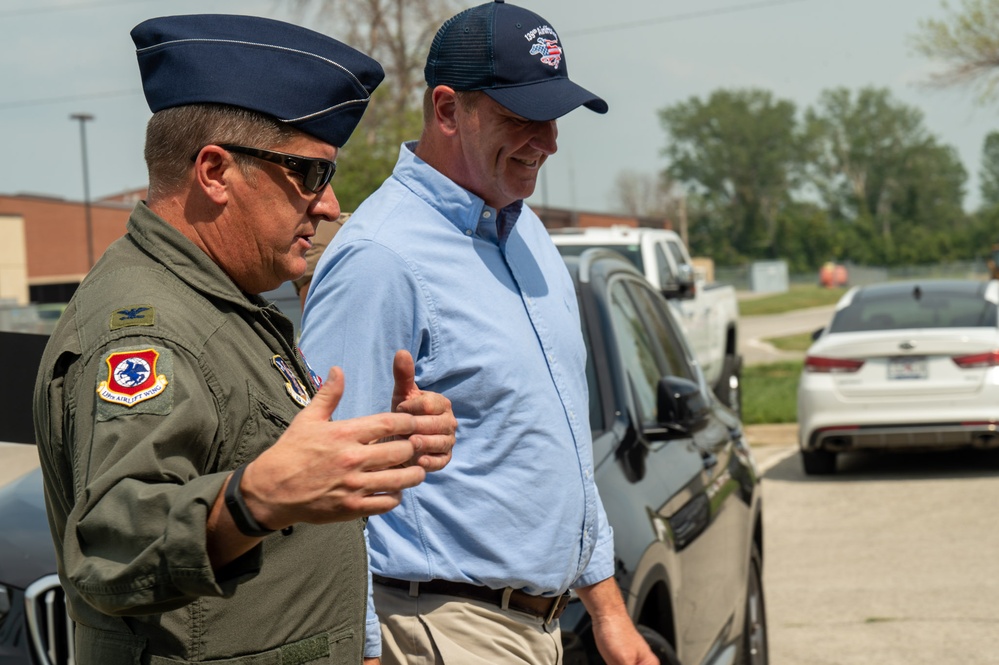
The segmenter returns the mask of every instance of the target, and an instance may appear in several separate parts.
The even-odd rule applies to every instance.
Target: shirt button
[[[482,217],[485,219],[489,219],[491,216],[491,212],[487,210],[482,213]]]
[[[473,231],[471,230],[466,230],[465,232],[466,236],[471,236],[473,233]]]

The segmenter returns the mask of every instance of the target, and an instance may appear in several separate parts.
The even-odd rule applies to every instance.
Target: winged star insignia
[[[295,403],[302,407],[306,406],[310,403],[311,399],[308,392],[286,360],[279,355],[276,355],[271,358],[273,364],[286,380],[285,387],[289,395]]]

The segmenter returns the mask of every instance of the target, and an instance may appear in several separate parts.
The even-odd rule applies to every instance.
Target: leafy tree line
[[[829,259],[887,266],[982,258],[999,236],[999,131],[984,141],[980,179],[982,207],[970,215],[961,208],[968,176],[953,147],[942,144],[925,128],[922,112],[893,98],[886,89],[866,88],[855,91],[839,88],[822,92],[816,104],[800,113],[795,104],[760,89],[718,90],[705,99],[693,98],[660,110],[668,169],[657,175],[622,172],[616,179],[617,200],[626,214],[684,220],[694,253],[712,256],[719,265],[738,265],[754,259],[785,258],[794,272],[809,272]],[[401,140],[418,137],[421,123],[422,68],[429,42],[440,23],[466,4],[457,0],[295,0],[274,0],[275,9],[290,10],[298,20],[357,46],[383,63],[387,76],[350,143],[341,152],[347,167],[337,174],[336,190],[344,210],[352,210],[390,174]],[[928,82],[942,86],[976,86],[981,104],[999,100],[999,0],[960,0],[960,7],[943,3],[946,18],[924,20],[912,40],[915,51],[946,66]]]
[[[692,98],[660,110],[659,117],[667,138],[662,153],[670,163],[661,176],[662,189],[684,200],[690,244],[694,253],[711,256],[721,265],[735,265],[758,259],[786,258],[791,272],[808,272],[829,260],[889,266],[972,259],[986,256],[999,231],[999,133],[988,136],[983,151],[982,189],[983,209],[970,215],[961,208],[968,174],[953,147],[940,143],[925,127],[922,112],[893,98],[888,89],[864,88],[857,91],[839,88],[824,91],[815,105],[799,113],[794,103],[761,89],[717,90],[705,99]],[[658,210],[669,218],[676,202]],[[619,199],[626,199],[619,183]]]
[[[641,198],[619,178],[616,196],[628,213],[685,219],[694,252],[713,256],[721,264],[737,264],[756,258],[787,258],[793,271],[809,271],[829,259],[890,266],[983,258],[999,237],[999,132],[990,133],[983,142],[980,178],[981,207],[971,215],[962,211],[967,174],[953,147],[942,144],[924,128],[922,112],[895,100],[886,89],[865,88],[855,92],[842,88],[823,91],[816,105],[800,115],[792,102],[776,99],[766,90],[718,90],[705,100],[695,98],[660,110],[660,120],[668,138],[663,152],[670,164],[657,181],[643,184]],[[987,105],[999,101],[999,0],[960,0],[959,4],[941,3],[945,16],[923,20],[910,40],[914,50],[942,67],[925,82],[938,87],[968,87],[977,91],[976,104]]]

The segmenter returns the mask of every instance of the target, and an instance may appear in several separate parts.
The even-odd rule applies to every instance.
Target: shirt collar
[[[393,175],[429,205],[454,224],[463,235],[469,232],[476,233],[484,213],[489,212],[488,219],[497,220],[497,209],[487,205],[482,198],[458,185],[415,155],[417,141],[403,143],[400,149],[400,155]],[[498,211],[499,222],[497,226],[500,242],[506,239],[520,215],[523,205],[523,200],[518,200]]]

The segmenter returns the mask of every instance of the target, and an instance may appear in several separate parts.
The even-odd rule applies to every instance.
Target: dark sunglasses
[[[260,159],[275,163],[302,176],[305,189],[312,192],[317,193],[327,186],[336,171],[336,163],[329,160],[313,158],[267,150],[230,144],[217,144],[222,148],[230,152],[241,153]]]

